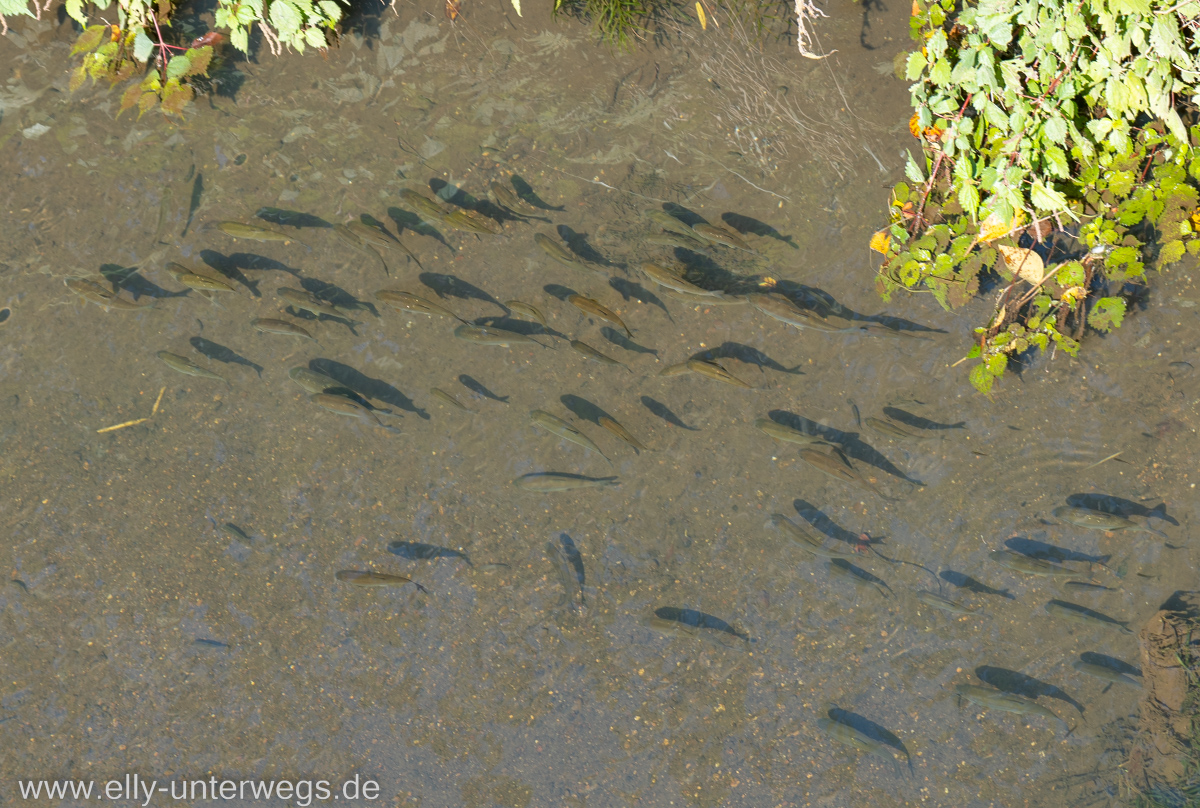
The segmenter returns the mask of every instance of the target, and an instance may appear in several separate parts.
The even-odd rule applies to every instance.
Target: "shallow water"
[[[820,29],[832,59],[809,63],[782,44],[747,50],[730,28],[678,32],[662,44],[615,57],[573,24],[470,7],[458,25],[404,5],[353,27],[338,52],[227,65],[222,93],[199,100],[183,123],[115,115],[119,96],[96,87],[66,94],[70,27],[19,19],[0,47],[0,173],[6,224],[0,243],[0,467],[4,565],[13,582],[0,591],[2,793],[13,802],[18,778],[51,777],[377,779],[387,805],[1027,805],[1106,804],[1139,694],[1087,678],[1070,664],[1089,651],[1138,665],[1137,637],[1053,618],[1045,602],[1066,599],[1139,627],[1173,591],[1194,587],[1197,294],[1190,265],[1156,278],[1149,301],[1118,333],[1008,375],[991,401],[974,394],[958,361],[985,303],[947,314],[922,294],[880,302],[866,245],[908,149],[906,88],[890,76],[891,58],[907,39],[906,9],[837,11]],[[743,231],[759,256],[717,247],[695,258],[700,275],[719,288],[765,282],[829,297],[859,318],[888,317],[909,337],[799,332],[748,307],[681,302],[644,278],[637,266],[673,257],[647,241],[643,210],[668,204]],[[516,176],[540,204],[493,236],[420,231],[397,194],[404,187],[463,203]],[[505,300],[525,300],[548,317],[542,345],[484,346],[453,339],[454,320],[394,312],[373,298],[378,289],[412,291],[472,321],[506,315]],[[763,416],[834,439],[886,498],[825,476],[752,426]],[[318,409],[287,376],[296,365],[322,371],[367,396],[399,434]],[[766,526],[773,513],[814,527],[886,586],[855,586]],[[1064,558],[1109,590],[1081,594],[998,566],[988,553],[1003,548]],[[989,683],[1035,696],[1071,726],[957,704],[954,686]],[[234,240],[214,227],[221,220],[251,221],[263,205],[305,212],[291,244]],[[1105,504],[1169,535],[1093,532],[1059,523],[1049,512],[1065,503]],[[365,214],[381,222],[419,258],[353,252],[329,228]],[[835,716],[908,753],[895,764],[830,741],[816,723],[836,705]],[[62,280],[102,275],[147,310],[107,312],[72,295]],[[304,288],[346,305],[357,324],[284,312],[277,288]],[[619,479],[619,486],[539,494],[513,487],[518,476],[549,471]],[[227,279],[238,291],[205,301],[162,270],[172,260]],[[717,359],[752,390],[660,370],[693,357]],[[566,241],[611,279],[556,264],[534,244],[535,232]],[[612,462],[529,424],[533,408],[569,420]],[[334,579],[338,570],[369,570],[410,577],[427,588],[361,588]],[[631,341],[564,301],[571,292],[595,298],[622,317]],[[471,559],[409,560],[386,551],[395,539],[454,548]],[[252,317],[284,318],[308,328],[318,343],[253,331]],[[230,383],[176,374],[154,356],[160,349],[186,356]],[[856,423],[887,415],[928,439],[896,442]],[[949,616],[915,600],[918,590],[938,591],[984,613]],[[691,624],[665,634],[645,623],[658,609],[682,610]],[[650,448],[638,454],[595,421],[610,416]],[[589,364],[566,340],[584,341],[628,367]],[[477,412],[458,411],[428,393],[437,386]],[[562,573],[553,549],[577,548]]]

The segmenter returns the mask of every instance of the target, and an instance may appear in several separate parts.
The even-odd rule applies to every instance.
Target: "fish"
[[[701,297],[710,297],[719,298],[724,297],[724,293],[719,291],[706,290],[684,279],[678,273],[653,262],[644,262],[641,266],[642,273],[652,281],[660,286],[680,292]]]
[[[546,347],[536,340],[522,334],[494,327],[479,326],[468,323],[464,323],[456,328],[454,332],[455,337],[462,340],[479,344],[509,347],[514,344],[521,344],[532,343],[544,348]]]
[[[431,387],[429,391],[432,396],[453,407],[469,413],[476,413],[477,411],[459,402],[458,399],[451,394],[436,387]]]
[[[348,321],[352,326],[362,324],[358,321],[352,320],[345,311],[333,304],[322,300],[308,292],[284,287],[280,287],[276,292],[277,296],[283,299],[295,309],[307,311],[318,317],[323,315]]]
[[[759,418],[755,419],[754,426],[774,439],[799,445],[832,445],[818,437],[782,424],[767,418]]]
[[[888,760],[899,770],[899,765],[890,747],[872,738],[851,725],[826,717],[817,719],[817,726],[829,737],[838,742],[851,747],[861,752]]]
[[[376,249],[387,249],[398,245],[397,240],[381,228],[372,226],[356,220],[349,223],[344,227],[362,243]]]
[[[1061,586],[1065,589],[1072,591],[1088,592],[1111,591],[1116,591],[1115,588],[1106,586],[1090,581],[1072,580],[1062,582]]]
[[[563,265],[600,277],[607,279],[608,275],[577,256],[562,245],[541,233],[536,233],[534,237],[535,243],[549,256]]]
[[[527,474],[517,478],[512,482],[515,486],[524,490],[539,492],[557,492],[583,488],[618,487],[620,483],[617,477],[595,478],[572,474],[556,472],[541,472]]]
[[[322,392],[310,396],[311,401],[329,412],[348,417],[353,417],[366,424],[380,427],[392,432],[401,432],[395,426],[383,424],[371,409],[348,397],[343,395]]]
[[[908,431],[890,422],[870,417],[868,417],[862,420],[864,424],[878,434],[897,440],[924,440],[932,436],[913,433]]]
[[[595,300],[576,294],[567,296],[567,301],[585,313],[595,316],[621,328],[627,336],[632,337],[632,333],[619,316]]]
[[[219,280],[196,273],[184,265],[174,262],[168,262],[165,267],[166,271],[172,275],[178,282],[192,289],[203,292],[232,292],[236,291],[232,286]]]
[[[428,590],[420,584],[408,577],[374,572],[375,571],[343,570],[335,573],[335,578],[339,581],[361,587],[377,587],[398,586],[409,583],[413,584],[422,592],[428,594]]]
[[[218,380],[230,384],[226,378],[212,371],[195,364],[185,357],[163,350],[156,353],[157,357],[175,371],[185,375]]]
[[[286,321],[267,318],[255,318],[249,322],[257,332],[301,337],[308,340],[317,341],[307,330],[302,327]]]
[[[1071,664],[1075,670],[1106,681],[1112,683],[1124,684],[1142,690],[1143,684],[1130,676],[1107,666],[1077,660]]]
[[[348,390],[343,383],[323,374],[302,366],[296,366],[289,371],[289,377],[304,389],[311,394],[326,392],[333,389]]]
[[[644,237],[644,241],[650,245],[685,249],[693,251],[708,250],[708,245],[702,240],[693,235],[665,231],[663,232],[650,234]]]
[[[827,568],[832,576],[848,580],[859,587],[871,587],[885,597],[889,597],[890,589],[886,584],[850,562],[844,558],[833,558],[826,563]]]
[[[874,493],[886,501],[895,502],[899,500],[884,493],[841,459],[813,449],[802,449],[798,454],[799,458],[812,467],[835,479],[864,488]]]
[[[820,538],[812,534],[783,515],[776,513],[771,516],[767,524],[781,530],[793,545],[813,555],[830,559],[852,560],[856,557],[854,553],[837,550],[825,547]]]
[[[613,419],[607,416],[600,416],[597,420],[597,424],[609,431],[634,449],[639,455],[642,450],[651,451],[620,424]]]
[[[743,297],[730,295],[722,293],[718,295],[697,295],[670,288],[664,288],[663,295],[685,302],[690,306],[728,306],[745,305],[749,302]]]
[[[797,328],[817,330],[829,333],[841,333],[862,330],[855,326],[838,327],[830,323],[823,317],[811,310],[802,308],[787,298],[776,294],[754,293],[746,297],[747,302],[758,311],[779,321]]]
[[[484,235],[497,235],[502,231],[486,222],[483,218],[465,210],[456,210],[443,217],[442,224],[458,230]]]
[[[391,554],[410,560],[435,560],[441,558],[461,558],[470,566],[474,566],[467,554],[461,551],[440,546],[422,543],[397,540],[389,543],[386,548]]]
[[[756,254],[758,253],[746,243],[743,239],[723,228],[704,223],[697,223],[690,228],[702,239],[709,242],[736,249]]]
[[[251,537],[241,528],[232,522],[226,522],[220,527],[227,533],[243,541],[248,542],[252,541]]]
[[[72,291],[84,299],[107,309],[113,309],[125,311],[138,310],[152,308],[154,304],[139,304],[121,298],[97,283],[83,279],[70,278],[65,281],[65,285]]]
[[[978,609],[972,609],[964,606],[958,602],[933,592],[922,590],[916,594],[917,600],[928,606],[942,610],[952,614],[963,615],[971,615],[980,613]]]
[[[274,241],[289,243],[293,241],[307,247],[303,242],[291,235],[280,231],[251,224],[233,221],[220,221],[216,227],[224,233],[237,239],[244,239],[269,242]]]
[[[1026,697],[992,688],[966,684],[962,684],[955,687],[958,695],[965,700],[985,708],[1022,715],[1037,715],[1055,720],[1066,726],[1066,722],[1046,707]]]
[[[1076,570],[1054,563],[1006,550],[995,550],[988,555],[992,560],[1014,571],[1042,577],[1069,576],[1075,576],[1080,573]]]
[[[1062,601],[1052,600],[1046,604],[1046,611],[1056,617],[1094,627],[1101,627],[1115,629],[1126,635],[1134,635],[1133,630],[1129,629],[1126,623],[1118,621],[1084,607]]]
[[[545,328],[548,327],[547,322],[544,316],[536,307],[518,300],[508,300],[503,305],[512,312],[537,322]]]
[[[649,221],[667,231],[688,237],[696,238],[698,234],[688,225],[675,217],[661,210],[653,209],[643,211],[643,216]]]
[[[552,414],[536,408],[530,412],[530,422],[544,429],[561,438],[601,455],[606,460],[612,463],[596,444],[572,425]]]
[[[415,191],[408,189],[401,189],[398,193],[400,200],[411,208],[425,222],[432,225],[441,224],[449,212],[445,207]]]
[[[658,373],[658,377],[670,377],[693,372],[691,367],[685,362],[674,364],[666,367]]]
[[[711,379],[735,386],[750,389],[754,389],[751,385],[735,377],[717,363],[698,359],[691,359],[686,362],[689,369],[693,372]]]
[[[522,215],[522,202],[515,192],[509,187],[493,180],[488,186],[493,198],[498,205],[518,215]]]
[[[437,315],[456,320],[463,323],[467,322],[449,310],[437,304],[411,293],[398,290],[380,290],[374,293],[375,298],[397,311],[403,311],[423,314],[431,316]]]
[[[1071,506],[1061,506],[1053,509],[1052,514],[1057,518],[1067,523],[1086,528],[1107,531],[1129,530],[1133,532],[1144,532],[1164,538],[1168,538],[1167,534],[1159,530],[1139,524],[1123,516],[1106,512],[1083,507]]]
[[[586,358],[599,363],[609,365],[618,365],[624,367],[632,373],[633,371],[625,364],[604,354],[598,350],[583,342],[578,340],[571,340],[569,344],[571,348],[582,355]]]
[[[338,239],[348,246],[357,251],[367,253],[367,247],[359,236],[346,225],[338,223],[333,225],[331,229]]]
[[[568,605],[575,609],[582,609],[586,603],[585,596],[579,576],[578,571],[582,566],[582,561],[577,550],[573,546],[569,548],[563,545],[550,541],[546,541],[545,550],[553,565],[565,592],[557,605]],[[574,559],[568,556],[568,552],[573,553]],[[576,567],[573,562],[578,561],[580,566]]]

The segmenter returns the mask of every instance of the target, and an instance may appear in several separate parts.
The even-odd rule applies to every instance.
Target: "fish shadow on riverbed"
[[[510,181],[518,197],[534,208],[547,211],[562,211],[566,210],[566,206],[553,206],[547,203],[539,197],[531,185],[518,174],[514,174],[510,177]]]
[[[239,252],[226,255],[215,250],[203,249],[198,254],[200,260],[214,271],[227,278],[245,286],[258,296],[257,284],[261,281],[251,281],[241,270],[271,270],[285,272],[298,279],[302,277],[299,270],[276,260],[253,253]]]
[[[310,369],[330,377],[356,393],[381,401],[392,406],[412,412],[429,421],[430,416],[426,411],[416,406],[414,402],[390,384],[367,376],[351,366],[330,359],[318,358],[309,361]]]
[[[1157,505],[1152,508],[1148,508],[1143,505],[1121,497],[1111,495],[1087,493],[1070,494],[1066,499],[1066,504],[1073,507],[1081,507],[1113,514],[1125,517],[1131,516],[1152,517],[1161,519],[1175,526],[1181,524],[1174,518],[1166,514],[1166,502]]]
[[[757,236],[771,238],[782,242],[795,249],[799,249],[792,236],[783,236],[778,230],[766,223],[751,217],[731,212],[725,212],[720,217],[725,224],[742,235],[750,234]]]
[[[405,229],[409,230],[419,235],[431,237],[438,241],[452,251],[454,248],[450,246],[443,234],[434,227],[423,220],[414,213],[397,207],[389,207],[386,214],[395,223],[397,230],[397,238],[401,237]]]
[[[484,316],[473,319],[470,324],[481,326],[492,327],[502,330],[515,333],[525,336],[533,336],[544,335],[556,337],[566,340],[568,336],[556,330],[528,320],[504,316]]]
[[[939,577],[952,585],[975,593],[999,596],[1011,600],[1015,600],[1016,596],[1006,589],[997,589],[989,586],[966,574],[948,569],[940,572]]]
[[[622,296],[623,300],[627,302],[632,298],[646,304],[658,307],[665,313],[670,321],[674,322],[665,304],[662,300],[640,284],[623,278],[614,276],[609,279],[609,286]]]
[[[861,543],[860,536],[841,527],[815,505],[797,497],[792,504],[798,515],[823,535],[833,540],[851,545],[851,549],[857,548]],[[883,538],[869,538],[868,543],[874,544],[883,542]]]
[[[1128,675],[1142,677],[1142,671],[1137,667],[1118,658],[1095,652],[1085,652],[1080,655],[1080,661],[1087,663],[1106,667],[1120,673]]]
[[[882,411],[884,415],[897,422],[920,429],[933,431],[946,430],[965,429],[965,422],[961,421],[953,424],[936,422],[891,406],[886,406]]]
[[[1005,540],[1005,546],[1015,552],[1028,557],[1056,562],[1071,561],[1078,561],[1106,565],[1112,555],[1092,555],[1059,547],[1043,542],[1018,536]]]
[[[826,712],[827,717],[834,721],[847,725],[858,731],[872,740],[885,745],[899,752],[905,756],[910,774],[913,772],[911,755],[903,742],[898,736],[877,723],[859,714],[834,706],[829,706]]]
[[[658,356],[658,351],[654,349],[641,345],[609,326],[602,326],[600,330],[601,335],[610,343],[625,350],[636,353]]]
[[[858,433],[849,433],[817,423],[800,415],[784,410],[770,410],[767,416],[776,422],[809,435],[818,437],[827,442],[839,446],[845,456],[865,463],[913,485],[924,486],[922,482],[911,478],[895,466],[883,455],[859,438]]]
[[[777,362],[763,352],[751,346],[735,342],[725,342],[719,346],[711,348],[696,354],[692,357],[712,361],[724,358],[732,358],[744,363],[756,365],[761,369],[766,368],[779,372],[792,375],[804,375],[799,366],[789,368]]]
[[[506,221],[524,221],[524,218],[494,204],[490,200],[473,196],[459,187],[438,178],[431,178],[429,182],[429,187],[437,198],[448,203],[491,219],[502,225]]]
[[[688,608],[674,607],[660,607],[655,610],[656,616],[662,619],[677,622],[689,627],[710,629],[728,634],[732,637],[749,642],[751,640],[748,634],[739,631],[726,621],[713,615],[700,611]]]
[[[115,264],[103,264],[99,269],[100,274],[112,284],[114,293],[123,289],[130,292],[136,300],[143,296],[155,299],[162,299],[185,296],[190,293],[190,289],[176,292],[168,290],[153,283],[141,275],[138,267],[126,267]]]
[[[886,581],[864,569],[842,558],[835,558],[827,560],[827,566],[832,577],[838,575],[849,576],[863,583],[870,584],[884,597],[895,597],[894,592]]]
[[[1019,672],[1013,670],[984,665],[974,669],[975,675],[983,681],[1003,691],[1034,699],[1043,695],[1066,702],[1077,709],[1080,715],[1084,715],[1084,707],[1073,698],[1056,686]]]
[[[614,267],[624,267],[610,261],[588,243],[587,234],[576,231],[566,225],[561,224],[556,227],[557,234],[572,252],[587,262],[601,266]]]
[[[560,402],[577,417],[583,420],[598,424],[600,417],[606,417],[616,420],[611,414],[592,402],[578,396],[570,394],[560,395]]]
[[[1072,602],[1065,601],[1058,599],[1052,599],[1046,605],[1047,611],[1051,605],[1068,612],[1073,612],[1078,615],[1090,619],[1094,622],[1104,623],[1122,630],[1122,634],[1135,634],[1128,626],[1126,622],[1118,620],[1109,615]]]
[[[640,399],[641,403],[652,413],[668,423],[674,426],[690,431],[702,431],[698,428],[689,426],[685,423],[666,405],[649,396],[643,395]]]
[[[488,293],[480,288],[455,276],[443,273],[423,272],[418,275],[419,282],[430,289],[440,298],[452,297],[464,300],[477,300],[495,305],[507,314],[507,309],[501,303]]]
[[[482,397],[488,399],[501,403],[508,403],[510,396],[500,396],[492,391],[480,382],[469,375],[463,374],[458,376],[458,381],[469,390]]]
[[[323,302],[329,303],[345,312],[358,311],[366,311],[377,318],[380,316],[377,309],[373,303],[360,300],[349,292],[333,283],[313,278],[305,278],[300,281],[301,288]]]
[[[332,224],[317,216],[307,213],[286,209],[270,207],[265,207],[258,210],[254,216],[273,224],[301,228],[332,228]]]
[[[240,355],[228,347],[198,336],[189,339],[189,343],[195,350],[211,360],[227,364],[237,364],[252,368],[261,377],[263,367]]]

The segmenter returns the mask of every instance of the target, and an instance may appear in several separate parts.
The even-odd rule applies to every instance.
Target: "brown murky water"
[[[820,34],[839,53],[823,63],[799,59],[786,45],[749,49],[728,24],[616,57],[545,14],[468,8],[458,25],[407,5],[355,27],[337,53],[227,66],[226,93],[199,100],[183,123],[115,115],[119,96],[96,87],[67,95],[69,27],[20,19],[0,45],[0,199],[5,213],[0,245],[0,521],[6,584],[1,592],[0,795],[17,805],[19,778],[247,778],[376,779],[383,805],[1026,805],[1105,804],[1138,695],[1073,670],[1081,654],[1136,662],[1136,638],[1048,615],[1047,601],[1065,599],[1139,626],[1173,590],[1193,588],[1198,373],[1195,270],[1173,269],[1115,336],[1090,340],[1080,358],[1040,358],[987,401],[971,392],[958,361],[982,306],[950,315],[920,294],[883,305],[873,292],[867,243],[908,146],[906,88],[891,76],[891,58],[907,39],[905,9],[835,8]],[[746,306],[680,300],[646,279],[637,267],[684,257],[709,288],[748,289],[771,280],[800,299],[836,301],[843,314],[906,329],[901,335],[797,331]],[[404,187],[469,207],[494,180],[528,193],[523,219],[483,206],[503,232],[487,236],[420,225],[398,194]],[[825,476],[752,425],[763,416],[837,440],[880,495]],[[687,253],[651,243],[642,210],[668,207],[742,232],[756,255],[718,246]],[[518,328],[544,343],[496,347],[454,339],[455,320],[392,311],[373,296],[380,288],[418,293],[468,320]],[[322,410],[288,376],[292,367],[316,369],[367,397],[389,429]],[[773,513],[813,526],[878,580],[859,588],[767,526]],[[1062,558],[1105,588],[1081,593],[998,566],[988,553],[1004,548]],[[953,687],[984,682],[1035,697],[1069,724],[958,705]],[[1064,502],[1106,505],[1169,537],[1072,528],[1049,513]],[[365,215],[384,224],[415,255],[353,251],[330,228]],[[275,219],[294,243],[234,240],[214,226],[222,220],[251,221],[264,205],[307,214]],[[618,479],[621,485],[540,494],[513,486],[516,477],[548,471]],[[83,302],[62,283],[73,275],[100,280],[147,309],[111,312]],[[829,711],[896,750],[868,756],[828,739],[817,722]],[[206,301],[163,269],[174,260],[227,280],[237,290]],[[278,288],[307,289],[343,306],[347,320],[287,312]],[[569,420],[612,462],[530,424],[533,408]],[[691,358],[716,359],[750,389],[660,370]],[[428,589],[358,587],[334,578],[341,569],[407,575]],[[569,245],[601,273],[557,264],[534,243],[537,232]],[[630,326],[630,338],[565,301],[572,292],[596,299]],[[412,560],[387,552],[389,541],[427,542],[466,555]],[[949,616],[916,600],[919,590],[940,592],[982,612]],[[299,323],[318,341],[255,332],[256,316]],[[178,375],[154,356],[165,349],[229,381]],[[925,440],[898,441],[857,422],[888,416]],[[514,298],[539,308],[546,330],[506,316]],[[597,423],[611,417],[649,448],[639,454]],[[591,364],[567,343],[582,340],[626,366]],[[691,624],[664,633],[649,618],[662,610]],[[445,390],[476,412],[461,412],[428,392]]]

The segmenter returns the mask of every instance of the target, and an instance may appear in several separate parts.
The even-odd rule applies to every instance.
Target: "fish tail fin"
[[[422,592],[429,595],[429,591],[423,586],[415,581],[411,582]]]

